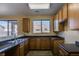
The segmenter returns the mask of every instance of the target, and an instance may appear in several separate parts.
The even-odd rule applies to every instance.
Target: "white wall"
[[[75,45],[75,41],[79,41],[79,31],[67,31],[59,33],[59,36],[64,37],[65,37],[65,43],[69,43],[67,44],[74,43]]]

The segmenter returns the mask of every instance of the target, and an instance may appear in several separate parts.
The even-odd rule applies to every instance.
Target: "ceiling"
[[[51,3],[50,5],[50,9],[46,10],[31,10],[28,5],[28,3],[0,3],[0,16],[27,16],[40,15],[52,15],[56,14],[59,9],[65,4],[62,3]]]

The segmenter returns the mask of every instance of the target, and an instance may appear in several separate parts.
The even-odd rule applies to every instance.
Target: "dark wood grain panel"
[[[22,22],[23,21],[22,25],[23,23],[23,32],[28,33],[30,32],[30,19],[28,18],[23,18]]]

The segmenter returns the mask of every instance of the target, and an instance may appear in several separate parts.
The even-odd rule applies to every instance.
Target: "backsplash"
[[[79,41],[79,31],[64,31],[66,32],[62,32],[57,35],[65,38],[65,43],[69,43],[67,44],[74,43],[75,45],[75,41]]]

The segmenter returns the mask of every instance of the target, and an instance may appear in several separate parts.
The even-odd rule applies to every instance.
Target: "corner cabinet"
[[[69,25],[68,23],[69,29],[70,30],[79,30],[79,4],[78,4],[72,3],[74,4],[68,4],[68,19]],[[76,7],[73,7],[74,6]]]
[[[30,32],[30,19],[28,18],[23,18],[22,22],[23,26],[22,24],[23,28],[23,32],[28,33]]]
[[[63,19],[64,21],[68,19],[68,4],[66,4],[68,3],[64,4],[62,11],[63,9],[63,14],[62,12],[63,16]]]
[[[51,48],[52,52],[54,55],[58,55],[59,53],[59,45],[64,44],[64,38],[58,38],[54,37],[56,38],[51,38]]]
[[[64,4],[62,7],[55,16],[54,19],[54,31],[57,32],[61,32],[66,30],[66,27],[68,23],[68,4]]]
[[[59,25],[58,14],[57,14],[54,19],[54,32],[58,32],[59,30]]]

